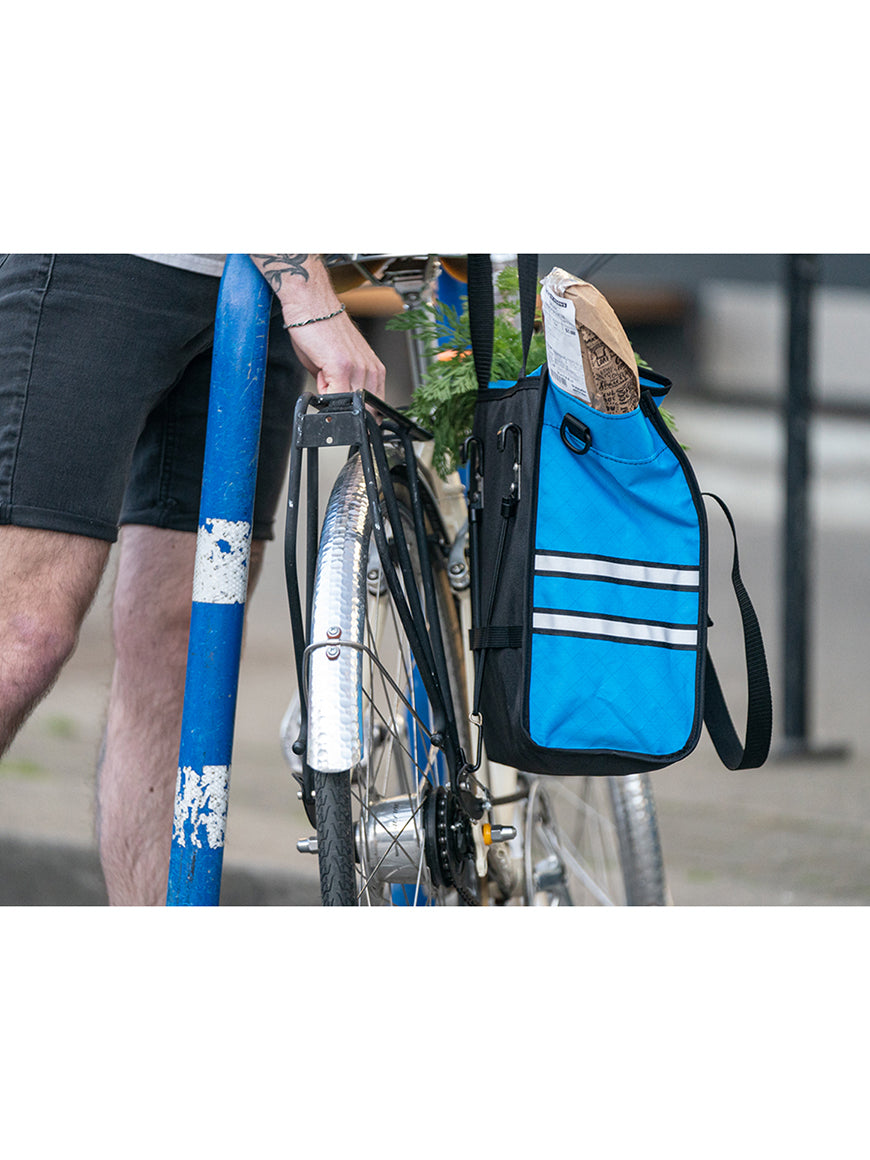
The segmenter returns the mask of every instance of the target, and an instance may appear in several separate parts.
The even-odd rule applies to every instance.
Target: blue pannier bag
[[[707,525],[704,501],[689,461],[658,411],[671,382],[652,371],[640,371],[640,405],[624,415],[602,413],[554,385],[545,366],[525,375],[535,302],[536,256],[519,256],[525,373],[517,382],[492,382],[493,287],[489,255],[470,255],[468,291],[473,353],[479,385],[472,436],[468,441],[470,550],[473,581],[471,645],[475,655],[474,714],[480,717],[488,759],[538,774],[617,775],[649,771],[672,764],[693,752],[705,723],[721,760],[730,769],[758,768],[768,758],[772,716],[769,680],[759,624],[740,576],[734,524],[725,504],[717,498],[735,535],[732,580],[742,619],[748,686],[745,740],[738,738],[707,648]]]

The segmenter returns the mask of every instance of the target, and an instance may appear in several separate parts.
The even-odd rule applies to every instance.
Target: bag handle
[[[757,768],[764,764],[769,752],[772,729],[772,704],[768,670],[759,623],[747,591],[740,575],[736,531],[730,512],[721,498],[712,493],[704,493],[720,505],[729,523],[734,543],[734,550],[731,577],[742,620],[748,687],[747,717],[745,740],[741,743],[733,724],[709,651],[706,656],[704,721],[717,752],[725,767],[732,770]]]
[[[484,392],[488,387],[491,376],[493,351],[494,297],[491,254],[468,254],[468,298],[470,331],[473,356],[479,389]],[[523,350],[522,378],[526,375],[527,363],[534,323],[537,276],[537,255],[521,254],[517,257]]]

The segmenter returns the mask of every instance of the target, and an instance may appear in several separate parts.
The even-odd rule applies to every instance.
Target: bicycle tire
[[[323,906],[356,906],[357,890],[352,864],[341,853],[352,846],[353,840],[350,775],[316,772],[314,776],[316,826],[318,846],[321,898]]]
[[[615,823],[620,847],[621,860],[627,905],[667,905],[667,892],[664,865],[651,779],[646,773],[609,778]]]
[[[343,690],[343,705],[358,694],[362,710],[362,735],[359,759],[347,768],[314,773],[316,827],[322,901],[324,905],[407,905],[456,903],[456,892],[433,877],[426,848],[426,824],[433,805],[424,801],[444,779],[440,749],[427,734],[425,724],[429,708],[415,673],[408,642],[380,571],[380,562],[370,539],[370,515],[364,477],[358,455],[350,458],[337,479],[325,513],[313,595],[311,640],[315,643],[334,627],[358,618],[359,628],[333,646],[336,655],[354,636],[359,693]],[[441,635],[460,733],[464,733],[467,711],[462,701],[462,659],[459,620],[441,552],[433,548],[430,553]],[[341,714],[323,691],[312,666],[309,690],[309,721],[321,712],[325,737],[348,727],[347,720],[360,721],[353,712]],[[416,578],[420,570],[406,490],[400,480],[393,481]],[[328,677],[329,660],[319,664]],[[309,762],[317,770],[317,757]]]
[[[651,782],[647,774],[614,777],[561,777],[520,775],[528,787],[528,796],[518,808],[522,844],[522,898],[525,905],[664,905],[668,902],[665,873]]]

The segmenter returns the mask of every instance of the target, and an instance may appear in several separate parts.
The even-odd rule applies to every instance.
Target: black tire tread
[[[314,778],[318,852],[322,905],[327,906],[357,906],[357,892],[353,862],[348,853],[354,846],[352,817],[350,772],[327,774],[315,771]]]

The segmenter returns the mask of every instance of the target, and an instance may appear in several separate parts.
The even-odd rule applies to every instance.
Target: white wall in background
[[[780,287],[721,281],[707,281],[698,287],[698,358],[701,381],[717,391],[761,392],[766,396],[780,393],[785,383],[787,310],[785,295]],[[870,291],[848,288],[819,287],[814,291],[812,355],[813,387],[817,398],[829,401],[870,402]]]

